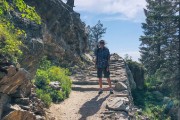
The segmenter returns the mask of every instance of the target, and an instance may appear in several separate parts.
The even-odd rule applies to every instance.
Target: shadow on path
[[[103,98],[100,98],[98,101],[98,97],[101,95],[98,95],[93,98],[89,101],[88,101],[82,105],[82,106],[79,111],[79,115],[80,114],[83,116],[78,120],[86,120],[86,118],[95,114],[99,111],[103,103],[110,95],[111,94],[108,95]]]

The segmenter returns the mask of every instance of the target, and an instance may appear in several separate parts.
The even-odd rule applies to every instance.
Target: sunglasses
[[[100,42],[100,44],[106,44],[104,42]]]

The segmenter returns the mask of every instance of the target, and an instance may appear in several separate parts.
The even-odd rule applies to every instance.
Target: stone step
[[[110,74],[110,77],[116,77],[116,75]]]
[[[120,75],[120,73],[116,73],[113,71],[112,73],[110,70],[110,77],[117,77],[115,76]],[[97,73],[92,73],[94,74],[89,74],[89,76],[92,76],[97,77]]]
[[[113,83],[117,83],[119,79],[117,78],[111,78],[111,82]],[[93,78],[88,79],[88,81],[98,81],[98,78],[97,77],[93,77]],[[104,79],[102,80],[106,82],[108,80],[106,78],[102,78]]]
[[[77,91],[98,91],[99,89],[99,85],[72,85],[72,90]],[[109,90],[109,86],[107,85],[103,85],[103,89],[104,91],[108,91]],[[114,90],[114,87],[113,88]]]
[[[82,75],[78,74],[74,76],[77,78],[85,78],[86,76],[87,75]]]
[[[118,60],[110,60],[110,63],[122,63]]]
[[[97,74],[97,71],[90,71],[89,74]]]
[[[111,73],[121,73],[121,70],[117,69],[110,69],[112,68],[109,69]],[[90,72],[88,73],[90,74],[97,74],[97,71],[92,71]]]
[[[124,66],[124,63],[121,63],[118,62],[114,63],[110,63],[110,66]]]
[[[124,63],[116,62],[110,62],[110,65],[124,65]]]
[[[85,78],[73,78],[79,81],[83,81],[87,79]]]
[[[97,77],[97,74],[90,74],[87,76],[93,77]]]
[[[77,80],[72,82],[74,83],[72,84],[77,85],[98,85],[100,83],[97,81],[79,81]],[[103,81],[103,85],[107,85],[109,84],[105,81]],[[114,84],[113,81],[112,84]]]

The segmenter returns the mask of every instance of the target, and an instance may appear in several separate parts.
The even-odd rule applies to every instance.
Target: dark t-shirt
[[[97,68],[107,68],[105,67],[109,66],[108,59],[109,61],[110,54],[109,49],[105,47],[103,48],[99,48],[94,51],[94,53],[96,57],[96,62]]]

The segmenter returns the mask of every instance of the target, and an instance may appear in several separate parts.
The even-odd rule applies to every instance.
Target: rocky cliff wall
[[[22,59],[21,60],[21,65],[26,69],[32,72],[36,71],[37,65],[38,62],[41,57],[45,55],[52,61],[56,64],[59,65],[72,66],[76,64],[76,65],[82,63],[80,62],[83,58],[83,55],[88,48],[87,45],[87,34],[85,31],[85,23],[82,22],[80,18],[80,14],[76,12],[71,8],[60,0],[24,0],[26,4],[30,5],[35,7],[37,12],[41,18],[42,22],[43,23],[39,25],[34,22],[33,22],[21,17],[19,13],[15,10],[11,12],[12,20],[15,24],[15,26],[26,31],[27,36],[23,41],[23,42],[26,46],[23,50],[24,55]]]

